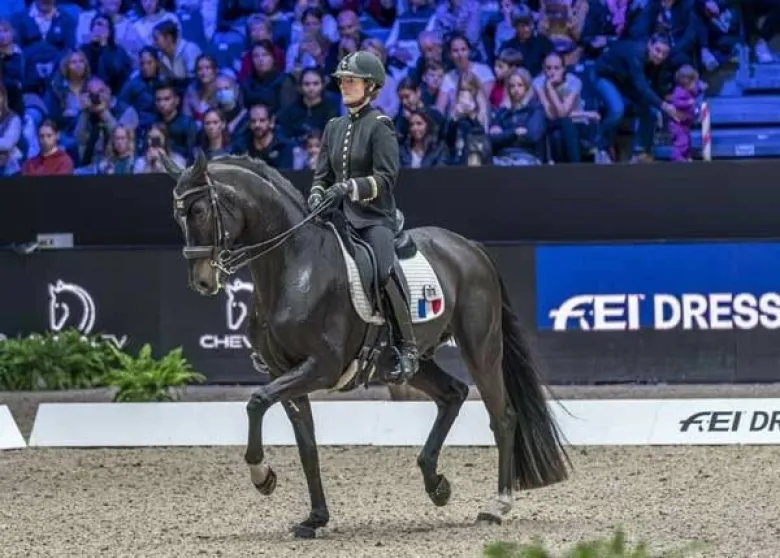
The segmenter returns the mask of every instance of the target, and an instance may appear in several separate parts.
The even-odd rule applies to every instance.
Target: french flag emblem
[[[441,312],[443,305],[443,300],[433,285],[425,285],[422,290],[422,297],[417,300],[417,313],[419,318],[426,318],[430,315],[436,316]]]

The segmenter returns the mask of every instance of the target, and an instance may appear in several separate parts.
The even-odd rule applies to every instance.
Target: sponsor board
[[[780,399],[709,399],[667,400],[650,399],[646,400],[569,400],[550,404],[567,444],[574,446],[622,445],[679,445],[780,444]],[[245,404],[234,402],[196,403],[142,403],[40,404],[29,446],[83,447],[201,446],[245,445],[247,429]],[[336,401],[312,403],[317,442],[321,445],[419,446],[423,444],[436,415],[436,405],[426,402]],[[484,406],[480,401],[467,401],[444,444],[450,446],[494,446],[494,440]],[[266,445],[294,445],[295,441],[290,424],[281,406],[273,406],[266,415],[263,429]]]
[[[12,416],[8,407],[4,405],[0,405],[0,450],[19,449],[27,447],[25,440],[21,434],[15,421]]]
[[[248,338],[245,334],[251,309],[251,297],[253,289],[253,283],[236,278],[226,282],[223,289],[225,300],[224,304],[225,330],[221,332],[204,334],[199,337],[198,346],[204,350],[211,351],[220,349],[239,350],[246,350],[251,348]]]
[[[569,246],[545,246],[536,249],[536,320],[538,329],[560,331],[578,330],[596,332],[600,331],[681,330],[780,330],[780,283],[776,279],[780,271],[780,243],[705,243],[699,244],[648,244]]]

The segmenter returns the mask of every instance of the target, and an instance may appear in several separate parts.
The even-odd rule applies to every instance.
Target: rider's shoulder
[[[381,113],[376,115],[375,120],[389,127],[390,129],[394,130],[394,123],[392,119],[392,118],[385,114]]]

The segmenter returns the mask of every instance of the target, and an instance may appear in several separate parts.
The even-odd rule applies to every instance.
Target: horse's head
[[[202,151],[198,150],[194,164],[187,169],[181,169],[168,157],[163,156],[162,161],[166,171],[177,183],[173,191],[174,205],[174,216],[183,232],[185,243],[183,254],[189,263],[189,286],[198,293],[211,296],[217,293],[225,279],[221,256],[234,245],[244,229],[246,221],[242,205],[237,197],[236,190],[231,186],[212,179],[210,175],[206,158]]]
[[[51,330],[57,332],[62,330],[69,325],[86,334],[90,333],[94,327],[96,315],[95,303],[87,291],[78,285],[59,280],[54,284],[49,284],[49,325]],[[70,295],[71,299],[69,304],[65,295]],[[78,302],[72,306],[74,301]]]

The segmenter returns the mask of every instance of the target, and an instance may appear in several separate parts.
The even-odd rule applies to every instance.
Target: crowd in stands
[[[650,156],[657,132],[664,128],[673,139],[673,160],[691,160],[690,131],[695,124],[705,76],[746,47],[755,63],[773,62],[770,40],[780,32],[780,1],[763,0],[500,0],[499,4],[471,0],[282,0],[1,0],[0,5],[0,175],[85,174],[123,174],[161,172],[160,153],[164,152],[185,165],[199,146],[209,156],[247,153],[281,169],[312,169],[318,155],[322,130],[329,119],[344,113],[337,84],[329,77],[344,54],[360,49],[371,50],[386,63],[388,80],[374,105],[395,120],[403,167],[492,164],[511,165],[590,161],[610,164],[616,157],[616,136],[628,124],[632,160]]]

